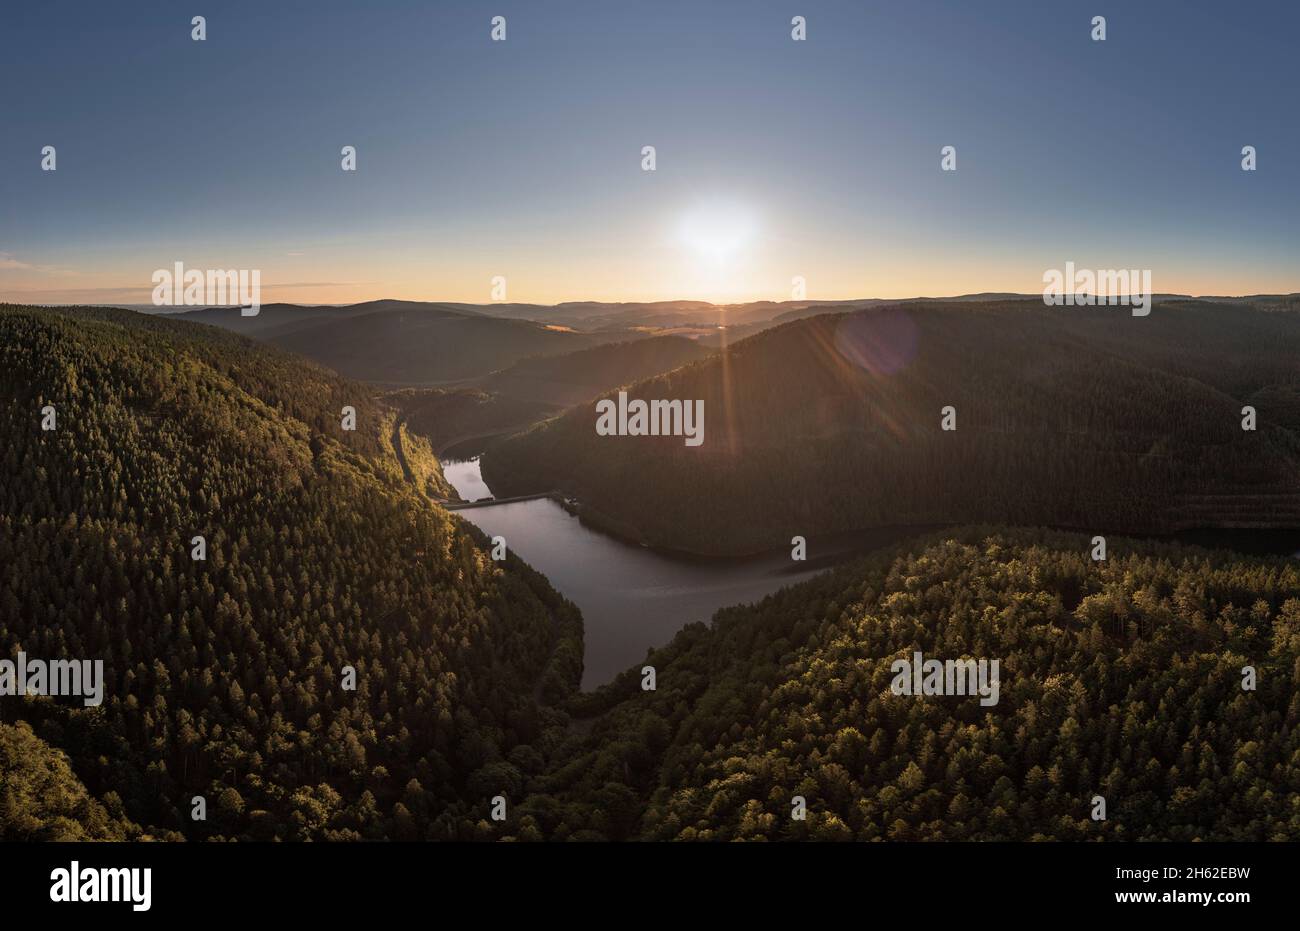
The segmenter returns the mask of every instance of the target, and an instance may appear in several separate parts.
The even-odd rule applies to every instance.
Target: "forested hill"
[[[692,552],[733,553],[787,545],[792,538],[883,525],[989,521],[1131,532],[1166,531],[1189,527],[1284,527],[1300,522],[1300,316],[1253,305],[1185,301],[1156,305],[1148,317],[1135,317],[1124,307],[1049,308],[1034,300],[998,303],[915,303],[799,320],[736,343],[716,356],[632,386],[631,398],[704,400],[704,445],[687,448],[681,438],[598,436],[594,404],[585,404],[494,449],[482,462],[486,481],[499,496],[554,489],[580,498],[588,517],[631,537]],[[1257,430],[1243,431],[1243,406],[1256,408]],[[946,407],[953,408],[952,431],[942,429]]]
[[[437,449],[465,438],[522,429],[556,414],[569,405],[591,399],[615,386],[624,385],[705,357],[711,352],[690,339],[666,335],[603,345],[555,356],[529,356],[502,370],[473,381],[475,386],[397,389],[384,395],[384,401],[399,409],[411,431],[428,439]]]
[[[492,795],[515,792],[537,769],[556,714],[547,707],[576,689],[582,666],[578,612],[523,563],[491,561],[482,538],[429,501],[405,475],[391,447],[392,414],[371,401],[367,390],[316,366],[220,330],[121,311],[0,306],[0,418],[5,478],[0,495],[0,656],[104,660],[104,704],[88,709],[75,699],[0,697],[3,727],[25,720],[42,743],[63,754],[92,799],[72,806],[94,813],[97,837],[135,831],[158,837],[327,838],[445,838],[482,836]],[[5,774],[5,786],[34,797],[69,779],[34,752],[32,771]],[[40,745],[20,732],[3,731],[5,761],[30,755],[7,748]],[[345,404],[356,409],[356,432],[340,429]],[[206,561],[192,560],[194,536],[206,537]],[[194,796],[206,799],[206,821],[192,820]],[[355,690],[344,689],[345,666],[355,669]],[[6,818],[6,832],[39,830]]]
[[[625,330],[598,334],[585,334],[528,321],[489,316],[443,304],[385,300],[334,308],[312,308],[270,304],[255,317],[243,317],[238,308],[210,308],[177,315],[182,320],[212,324],[244,333],[316,361],[351,378],[392,385],[426,385],[483,376],[526,357],[561,354],[637,336]]]
[[[587,727],[556,755],[564,761],[517,812],[515,836],[705,840],[1300,840],[1300,574],[1296,563],[1112,538],[1107,561],[1092,562],[1088,536],[970,528],[899,546],[749,605],[721,610],[711,628],[693,624],[645,661],[656,669],[655,690],[643,691],[640,665],[586,701]],[[998,660],[999,701],[985,708],[974,695],[894,695],[892,662],[916,651],[928,659]],[[806,802],[806,820],[792,818],[796,796]],[[1254,667],[1254,690],[1243,688],[1245,666]],[[1105,801],[1105,819],[1095,819],[1097,795]]]

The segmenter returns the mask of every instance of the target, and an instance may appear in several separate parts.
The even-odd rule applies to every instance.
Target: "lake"
[[[688,622],[708,622],[719,608],[758,600],[784,586],[806,580],[827,567],[827,561],[901,538],[905,532],[890,530],[828,543],[811,545],[809,563],[791,561],[789,550],[761,556],[732,559],[678,557],[628,543],[587,527],[552,499],[538,499],[462,510],[457,513],[491,536],[503,536],[509,549],[546,576],[554,587],[580,607],[584,621],[584,670],[582,686],[586,691],[607,683],[617,674],[644,661],[648,648],[665,644]],[[475,459],[443,461],[444,475],[466,501],[490,496]]]
[[[478,457],[466,460],[447,459],[442,461],[444,476],[464,501],[477,501],[492,495],[481,476]]]

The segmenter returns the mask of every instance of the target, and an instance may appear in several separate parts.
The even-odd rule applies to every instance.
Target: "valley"
[[[1161,338],[1142,343],[1143,378],[1125,358],[1137,350],[1076,316],[1051,334],[1033,306],[973,303],[816,314],[683,361],[678,344],[661,342],[643,361],[674,366],[632,385],[614,384],[601,347],[588,347],[544,377],[566,379],[589,399],[567,408],[469,384],[400,390],[351,380],[272,345],[183,320],[98,308],[1,307],[9,484],[0,503],[2,649],[104,659],[104,704],[93,710],[54,700],[10,699],[0,724],[1,788],[24,807],[0,818],[6,838],[279,839],[1269,839],[1295,835],[1294,815],[1279,801],[1236,812],[1226,799],[1294,782],[1296,653],[1300,588],[1288,471],[1296,452],[1289,320],[1192,305],[1170,313]],[[1002,686],[990,707],[889,701],[890,662],[915,655],[996,657]],[[705,399],[710,427],[699,449],[671,437],[598,435],[594,398],[618,393]],[[956,391],[958,441],[945,448],[922,426]],[[1031,333],[996,361],[971,349],[1012,321]],[[1235,365],[1232,329],[1266,330],[1272,351]],[[1087,820],[1088,800],[1125,782],[1124,801],[1108,823]],[[1234,452],[1244,402],[1260,408],[1256,445]],[[1079,466],[1110,478],[1089,497],[1070,497]],[[1051,457],[1036,456],[1028,422],[1055,424]],[[215,800],[209,820],[187,820],[182,801],[197,791]],[[1048,521],[1084,514],[1084,533],[1005,526]],[[960,431],[996,437],[1015,454],[996,459]],[[1232,678],[1244,665],[1259,670],[1259,690],[1242,693]],[[902,479],[912,468],[917,488],[954,488],[925,504]],[[794,795],[807,800],[807,821],[779,817]],[[208,539],[207,562],[194,562],[187,546],[196,532]],[[60,429],[42,433],[35,412],[56,408]],[[806,561],[791,560],[791,536],[806,528]],[[490,799],[509,800],[504,821],[483,820]],[[1092,533],[1107,534],[1107,560],[1089,558]],[[1180,517],[1171,524],[1144,519],[1158,506]],[[357,430],[340,428],[342,407],[355,408]],[[504,561],[489,556],[495,536],[508,541]],[[1205,411],[1222,411],[1227,426],[1205,426]],[[754,404],[719,403],[740,389]],[[508,503],[481,499],[560,492]]]

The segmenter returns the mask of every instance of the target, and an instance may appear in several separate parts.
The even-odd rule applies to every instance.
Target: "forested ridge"
[[[127,830],[162,838],[449,838],[481,836],[491,796],[518,786],[537,769],[556,714],[547,707],[577,688],[581,667],[581,617],[540,576],[514,558],[493,563],[481,535],[432,504],[406,479],[390,445],[394,414],[371,401],[368,390],[318,367],[217,329],[120,311],[0,307],[4,483],[0,503],[0,655],[104,660],[104,705],[32,697],[0,699],[4,723],[23,718],[43,742],[64,753],[80,782]],[[41,783],[34,774],[5,774],[6,788]],[[191,560],[193,536],[206,536],[207,561]],[[207,798],[207,821],[190,819],[195,794]],[[356,407],[357,431],[340,429],[344,405]],[[342,689],[344,666],[356,669],[356,691]],[[55,409],[57,430],[41,430],[46,405]]]
[[[426,385],[486,375],[528,356],[564,353],[618,339],[619,334],[597,336],[548,327],[528,321],[491,317],[468,311],[459,311],[443,305],[408,302],[373,302],[375,309],[361,304],[351,313],[318,319],[313,324],[253,334],[288,351],[302,354],[350,377],[395,385]]]
[[[537,793],[518,809],[520,836],[680,840],[1300,840],[1300,571],[1295,562],[1113,538],[1108,560],[1092,562],[1089,537],[1045,531],[967,528],[900,545],[774,594],[755,605],[720,610],[711,627],[693,624],[645,661],[657,670],[655,691],[642,691],[640,667],[576,703],[590,729],[573,739]],[[971,697],[894,695],[890,663],[919,649],[934,658],[984,658],[1000,660],[1000,699],[990,708]],[[1257,689],[1242,689],[1244,665],[1256,669]],[[806,800],[806,820],[791,817],[794,797]],[[1097,794],[1106,800],[1106,819],[1091,818]]]
[[[398,409],[411,432],[425,438],[436,448],[453,445],[459,440],[490,433],[497,430],[517,429],[552,415],[557,410],[552,406],[525,399],[494,395],[474,387],[451,387],[447,388],[406,388],[388,392],[382,396],[383,401]]]
[[[692,340],[676,336],[653,336],[642,339],[599,346],[555,356],[534,356],[524,359],[481,380],[484,386],[499,394],[554,404],[561,407],[589,400],[611,389],[663,373],[708,356],[712,352]]]
[[[555,356],[530,356],[470,384],[453,387],[396,389],[383,395],[383,400],[400,410],[409,429],[441,448],[466,438],[521,429],[561,412],[565,406],[595,397],[609,389],[667,371],[707,356],[710,352],[690,340],[672,335],[603,345]]]
[[[1148,317],[1132,317],[1124,307],[1049,308],[1034,302],[911,303],[795,321],[743,340],[716,355],[632,386],[630,398],[704,400],[704,445],[687,448],[679,437],[598,436],[594,404],[581,405],[496,447],[482,462],[484,478],[498,496],[556,490],[579,499],[587,518],[648,543],[692,552],[728,554],[788,545],[791,538],[888,525],[996,522],[1147,533],[1194,527],[1289,527],[1300,515],[1300,316],[1250,305],[1185,301],[1156,305]],[[1242,430],[1243,406],[1256,408],[1257,430]],[[946,407],[953,408],[955,430],[941,428]]]

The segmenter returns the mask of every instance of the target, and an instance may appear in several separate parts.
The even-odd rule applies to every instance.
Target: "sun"
[[[752,211],[742,205],[723,202],[710,202],[696,205],[684,215],[680,224],[679,235],[683,244],[701,257],[715,261],[722,262],[737,256],[753,241],[757,228],[757,223]]]

